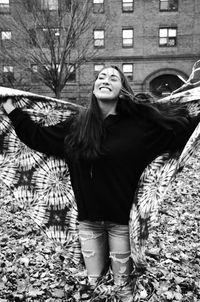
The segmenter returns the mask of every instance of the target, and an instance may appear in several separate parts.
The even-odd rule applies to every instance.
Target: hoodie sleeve
[[[64,140],[69,130],[70,126],[72,122],[72,118],[70,118],[65,121],[52,126],[44,127],[32,121],[29,115],[18,108],[16,108],[8,115],[15,129],[15,131],[20,140],[29,147],[35,150],[43,153],[49,155],[53,155],[61,157],[64,157]]]
[[[185,127],[178,127],[174,129],[173,134],[173,138],[169,141],[169,145],[168,147],[170,151],[182,150],[186,144],[192,134],[200,121],[200,115],[199,115],[195,117],[190,117],[188,121],[188,125]]]

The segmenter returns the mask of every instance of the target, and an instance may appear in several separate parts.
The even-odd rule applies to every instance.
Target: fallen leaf
[[[33,297],[35,297],[43,295],[44,291],[42,291],[38,289],[30,289],[28,293],[28,296]]]
[[[52,293],[54,297],[61,298],[63,298],[65,294],[64,292],[65,291],[61,289],[57,289]]]

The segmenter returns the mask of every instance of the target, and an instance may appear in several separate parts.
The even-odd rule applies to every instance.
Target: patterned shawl
[[[67,252],[69,263],[77,265],[82,261],[77,231],[77,209],[70,181],[69,172],[65,160],[54,157],[44,155],[29,148],[22,143],[17,137],[11,123],[0,106],[0,202],[6,200],[15,203],[22,208],[26,208],[30,216],[35,222],[52,240],[59,241],[65,248]],[[200,128],[199,124],[181,153],[177,153],[172,156],[166,153],[159,156],[144,170],[139,182],[138,187],[130,214],[130,237],[133,260],[137,269],[141,270],[146,267],[145,256],[145,247],[148,236],[156,220],[159,205],[162,201],[167,188],[176,174],[188,161],[199,145]],[[16,101],[16,106],[21,108],[29,114],[33,120],[43,125],[52,125],[66,119],[80,107],[74,104],[55,99],[18,90],[0,87],[0,99],[4,99],[7,96],[14,96]],[[187,90],[173,95],[159,101],[168,102],[185,103],[192,117],[200,113],[200,88],[197,87],[193,89]]]

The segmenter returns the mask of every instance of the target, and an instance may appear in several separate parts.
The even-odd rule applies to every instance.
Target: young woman
[[[90,284],[95,285],[99,277],[105,273],[110,264],[116,285],[124,285],[130,294],[122,297],[121,301],[133,301],[133,295],[130,278],[133,267],[131,258],[128,226],[130,210],[134,199],[134,194],[141,174],[147,165],[158,155],[166,151],[173,151],[183,148],[200,119],[190,119],[185,109],[159,105],[137,102],[131,88],[124,75],[117,66],[110,66],[101,70],[93,86],[91,101],[87,109],[83,109],[77,115],[63,123],[54,126],[42,127],[31,121],[28,115],[13,105],[12,99],[8,99],[3,105],[15,128],[17,134],[22,141],[30,147],[36,150],[47,154],[65,157],[69,167],[72,184],[78,208],[79,234],[81,246]]]

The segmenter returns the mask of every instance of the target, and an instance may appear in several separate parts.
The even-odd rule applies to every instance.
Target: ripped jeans
[[[88,278],[91,284],[95,284],[98,278],[104,274],[108,269],[110,262],[114,278],[114,282],[119,285],[123,283],[128,281],[133,268],[131,256],[129,236],[129,229],[128,225],[121,225],[113,223],[106,221],[97,221],[93,222],[89,221],[80,221],[79,224],[79,237],[81,245],[81,248],[88,275]]]

